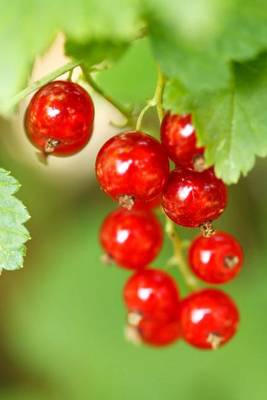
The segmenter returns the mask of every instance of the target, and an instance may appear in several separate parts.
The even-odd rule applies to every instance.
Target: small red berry
[[[233,337],[237,330],[239,321],[239,312],[233,300],[224,292],[214,289],[205,289],[192,294],[182,301],[180,308],[180,318],[182,335],[185,341],[186,341],[193,346],[204,349],[215,349],[221,346],[227,342]]]
[[[90,96],[80,85],[69,81],[52,81],[38,90],[31,100],[26,111],[25,118],[25,127],[27,135],[31,142],[35,146],[45,154],[52,154],[58,156],[65,156],[73,154],[81,150],[88,142],[91,136],[92,132],[94,117],[94,106]]]
[[[122,205],[132,207],[135,200],[148,201],[158,196],[162,191],[168,177],[169,171],[169,164],[167,156],[163,147],[157,140],[150,136],[141,132],[126,132],[115,136],[106,142],[101,149],[98,154],[96,162],[96,174],[101,186],[106,193],[115,199],[119,200]]]
[[[121,208],[110,213],[104,221],[100,231],[100,241],[107,255],[118,264],[123,267],[131,269],[140,269],[148,265],[158,254],[161,248],[163,239],[163,235],[161,226],[158,220],[151,211],[146,212],[142,211],[131,211]]]
[[[172,344],[173,343],[178,340],[181,334],[180,321],[177,317],[170,321],[166,322],[166,321],[154,318],[145,317],[140,320],[137,328],[142,342],[143,342],[149,345],[156,346],[160,347]]]
[[[224,210],[227,204],[227,190],[225,184],[219,179],[215,175],[212,169],[205,170],[202,173],[180,167],[178,167],[170,174],[168,182],[163,192],[162,201],[162,205],[165,212],[173,221],[179,225],[190,227],[197,227],[220,216]]]
[[[129,311],[139,314],[144,317],[145,316],[159,319],[172,320],[175,315],[176,315],[179,301],[179,292],[175,282],[171,276],[162,270],[154,269],[145,269],[145,270],[135,273],[126,283],[124,290],[124,300]]]
[[[136,210],[149,210],[160,207],[162,200],[162,194],[161,194],[156,197],[152,199],[147,201],[143,201],[137,200],[134,202],[133,209]]]
[[[204,148],[197,147],[196,140],[196,136],[194,128],[192,124],[192,119],[190,114],[182,115],[173,114],[167,113],[163,119],[161,126],[161,140],[166,149],[169,156],[175,164],[180,165],[186,167],[193,167],[195,161],[197,161],[199,157],[203,155]]]
[[[229,234],[224,232],[217,232],[211,236],[207,238],[200,236],[193,241],[189,250],[189,263],[194,273],[201,279],[206,282],[214,284],[218,284],[227,282],[235,277],[239,272],[242,266],[243,258],[243,252],[241,246],[235,238]]]

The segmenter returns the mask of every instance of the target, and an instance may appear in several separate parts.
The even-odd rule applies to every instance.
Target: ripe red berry
[[[94,117],[94,106],[90,96],[80,85],[69,81],[55,81],[49,83],[38,90],[29,103],[25,116],[25,127],[28,137],[34,146],[35,146],[45,154],[52,154],[58,156],[65,156],[73,154],[81,150],[88,142],[91,136],[92,132]]]
[[[237,331],[239,320],[239,312],[233,300],[224,292],[214,289],[204,289],[191,295],[182,301],[180,308],[180,318],[182,335],[185,341],[186,341],[193,346],[204,349],[215,349],[221,346],[230,340]]]
[[[193,271],[199,278],[208,283],[217,284],[224,283],[234,278],[239,272],[241,268],[243,260],[243,254],[241,246],[233,236],[224,232],[217,232],[208,238],[200,236],[193,241],[189,250],[189,263]]]
[[[160,347],[172,344],[179,339],[180,335],[180,322],[177,316],[172,321],[166,321],[154,318],[145,317],[140,320],[138,326],[138,330],[141,340],[145,343],[149,345],[156,346]]]
[[[155,216],[151,211],[131,211],[121,208],[109,214],[104,221],[100,231],[100,241],[107,255],[118,264],[123,267],[131,269],[140,269],[148,265],[158,254],[162,246],[163,236],[161,225]]]
[[[227,204],[227,190],[225,184],[219,179],[215,175],[212,169],[205,170],[202,173],[180,167],[178,167],[170,174],[168,182],[163,192],[162,201],[163,208],[166,214],[177,224],[188,227],[197,227],[206,222],[211,221],[219,217],[224,210]]]
[[[194,163],[203,155],[204,149],[197,147],[196,140],[196,136],[194,128],[192,124],[192,119],[190,114],[182,115],[173,114],[167,113],[163,119],[161,126],[161,140],[166,149],[169,156],[173,161],[176,164],[186,167],[193,167]]]
[[[121,204],[130,208],[133,204],[135,200],[148,201],[158,196],[161,192],[167,180],[169,172],[169,164],[167,156],[163,147],[159,142],[152,137],[141,132],[126,132],[115,136],[106,142],[98,154],[96,162],[96,174],[101,186],[106,193],[115,199],[119,200]]]
[[[160,206],[162,201],[162,196],[161,194],[156,197],[150,200],[146,201],[137,200],[134,202],[133,209],[136,210],[150,210],[156,208]]]
[[[172,320],[175,315],[176,315],[179,301],[179,292],[175,282],[171,276],[162,270],[154,269],[145,269],[145,270],[135,273],[126,283],[124,290],[124,299],[127,307],[130,312],[134,312],[144,317],[145,316],[152,318],[167,320]]]

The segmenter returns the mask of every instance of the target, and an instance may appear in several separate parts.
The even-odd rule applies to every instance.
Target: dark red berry
[[[180,335],[180,321],[177,317],[170,321],[166,321],[154,318],[145,317],[141,319],[138,325],[138,330],[141,340],[145,343],[149,345],[156,346],[160,347],[172,344],[179,339]]]
[[[100,233],[100,241],[107,255],[119,265],[131,269],[140,269],[148,265],[158,254],[162,246],[163,236],[161,225],[155,216],[151,211],[131,211],[121,208],[109,214],[104,221]]]
[[[221,346],[227,342],[233,337],[237,330],[239,321],[239,312],[233,300],[224,292],[214,289],[205,289],[192,294],[182,301],[180,308],[180,318],[182,335],[185,341],[186,341],[193,346],[204,349],[215,349]]]
[[[169,164],[167,156],[163,147],[159,142],[152,137],[141,132],[126,132],[113,137],[105,143],[98,154],[96,162],[96,175],[101,186],[106,193],[115,199],[119,200],[121,204],[131,209],[135,200],[148,201],[158,196],[161,192],[167,180],[169,172]]]
[[[225,184],[219,179],[215,175],[212,169],[205,170],[202,173],[180,167],[178,167],[170,174],[168,182],[163,192],[162,201],[163,208],[166,214],[177,224],[188,227],[197,227],[206,222],[211,221],[219,217],[224,210],[227,204],[227,190]]]
[[[91,136],[92,132],[94,117],[94,106],[90,96],[80,85],[69,81],[55,81],[49,83],[38,90],[29,103],[25,116],[25,127],[28,137],[33,144],[35,146],[45,154],[52,154],[58,156],[65,156],[73,154],[81,150],[88,142]]]
[[[224,283],[234,278],[239,272],[241,268],[243,260],[243,254],[241,246],[235,238],[229,234],[224,232],[217,232],[208,238],[200,236],[195,239],[192,243],[189,252],[189,263],[194,273],[201,279],[206,282],[216,284]]]
[[[186,167],[193,167],[195,162],[203,155],[204,148],[197,147],[196,140],[196,136],[194,128],[192,124],[192,119],[190,114],[182,115],[173,114],[167,113],[164,118],[161,125],[161,140],[166,149],[169,156],[174,163]]]
[[[156,269],[145,269],[145,270],[135,273],[126,283],[124,290],[124,299],[127,307],[130,312],[135,312],[143,317],[147,316],[148,317],[171,321],[175,315],[176,315],[179,301],[179,291],[172,277],[164,271]]]

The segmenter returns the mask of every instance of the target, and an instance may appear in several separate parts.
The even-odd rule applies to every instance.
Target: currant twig
[[[21,100],[40,88],[44,85],[51,81],[52,81],[65,73],[69,71],[72,71],[75,67],[79,66],[79,62],[70,62],[59,68],[44,76],[43,78],[36,81],[29,86],[18,93],[12,98],[8,104],[8,108],[12,108],[13,107],[21,101]]]
[[[158,79],[155,93],[154,97],[155,97],[156,104],[158,116],[160,123],[162,120],[164,115],[163,102],[163,94],[165,86],[165,82],[166,82],[165,78],[159,66],[158,67]]]
[[[147,104],[145,106],[141,111],[137,119],[136,125],[136,129],[137,131],[141,129],[142,122],[143,118],[147,111],[151,108],[156,107],[160,123],[163,118],[164,112],[162,104],[162,98],[165,85],[165,78],[162,73],[159,67],[158,68],[158,75],[156,87],[154,95],[152,99],[148,100]]]
[[[173,222],[166,216],[166,222],[165,229],[166,233],[171,241],[173,245],[174,253],[173,257],[171,258],[171,262],[179,267],[179,270],[183,277],[185,282],[189,289],[194,291],[199,289],[199,285],[198,281],[191,272],[188,266],[183,253],[183,242],[179,237],[176,231],[174,222]]]
[[[131,111],[127,108],[118,102],[106,93],[103,90],[96,82],[92,77],[91,74],[86,67],[82,66],[81,67],[85,81],[90,85],[92,89],[111,104],[125,117],[126,121],[125,125],[133,125],[133,117]]]

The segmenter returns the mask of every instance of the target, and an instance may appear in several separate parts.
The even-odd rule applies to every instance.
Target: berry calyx
[[[164,117],[161,126],[161,140],[166,149],[169,156],[175,164],[187,167],[195,167],[196,170],[203,171],[205,167],[204,164],[204,155],[203,157],[204,148],[197,147],[195,130],[192,124],[192,119],[190,114],[182,115],[173,114],[167,113]]]
[[[138,314],[142,317],[154,318],[167,321],[171,321],[174,317],[176,315],[179,302],[179,291],[173,278],[165,272],[157,269],[146,269],[136,273],[126,282],[124,289],[124,300],[129,312],[133,312]]]
[[[203,349],[216,349],[229,341],[233,337],[237,330],[239,321],[239,312],[233,300],[224,292],[214,289],[205,289],[192,294],[182,301],[180,308],[180,319],[182,336],[186,342],[195,347]]]
[[[169,172],[169,164],[167,156],[163,147],[156,139],[142,132],[132,131],[134,132],[126,132],[115,136],[106,142],[101,149],[98,154],[96,162],[96,175],[101,186],[108,195],[117,200],[124,206],[129,209],[133,207],[134,202],[138,200],[143,201],[149,201],[160,195],[167,180]]]
[[[100,241],[105,252],[112,260],[122,267],[132,269],[141,269],[146,266],[155,259],[161,249],[163,238],[163,234],[161,226],[155,215],[150,211],[145,212],[133,210],[131,211],[121,208],[110,213],[103,222],[100,232]]]
[[[181,167],[177,167],[170,175],[167,183],[164,189],[162,197],[162,205],[165,212],[169,218],[179,225],[190,227],[198,227],[206,222],[211,221],[219,217],[224,210],[227,204],[227,190],[225,184],[219,179],[215,175],[211,168],[200,173],[192,170]]]
[[[223,232],[216,232],[211,237],[207,238],[200,236],[195,239],[192,243],[189,250],[189,264],[193,272],[201,279],[206,282],[214,284],[221,284],[229,281],[235,277],[240,271],[243,261],[243,252],[241,247],[237,240],[230,234]]]
[[[25,129],[28,137],[32,144],[40,150],[44,155],[67,156],[76,153],[82,149],[88,142],[92,133],[94,117],[94,106],[91,98],[87,92],[78,84],[68,81],[53,81],[44,86],[37,91],[31,100],[27,108],[25,116]]]

